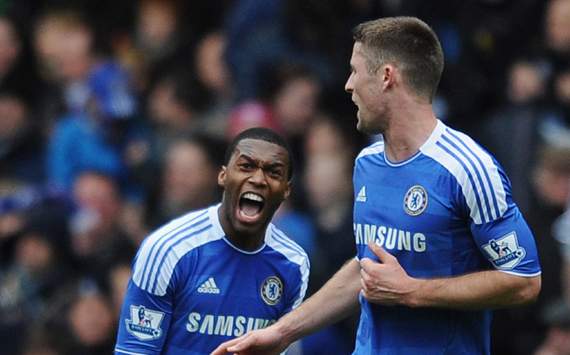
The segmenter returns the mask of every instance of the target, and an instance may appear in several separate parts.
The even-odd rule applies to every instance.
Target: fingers
[[[396,258],[374,242],[370,242],[368,245],[369,249],[379,258],[380,262],[387,264],[387,263],[391,263],[398,259],[396,259]]]
[[[235,352],[234,347],[242,341],[246,336],[241,336],[243,337],[236,338],[225,342],[219,345],[210,355],[225,355],[229,352],[233,352],[234,350]],[[231,350],[229,349],[232,348]]]
[[[254,336],[250,336],[251,334],[249,333],[235,340],[239,340],[231,344],[228,344],[227,349],[228,352],[233,353],[237,353],[241,351],[243,351],[254,345],[255,341],[255,337]]]

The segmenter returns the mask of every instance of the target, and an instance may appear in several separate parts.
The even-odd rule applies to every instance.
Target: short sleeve
[[[170,292],[162,296],[158,296],[141,289],[131,280],[128,286],[121,313],[115,350],[115,354],[160,354],[168,332],[172,313],[172,298]]]
[[[535,276],[541,273],[537,250],[533,234],[519,209],[512,199],[510,182],[504,172],[499,165],[498,172],[503,188],[501,196],[491,196],[490,201],[502,199],[503,208],[500,214],[482,223],[476,223],[471,219],[470,228],[476,243],[482,253],[495,269],[515,275],[529,277]]]
[[[500,218],[485,224],[471,224],[471,230],[475,241],[482,253],[496,269],[515,275],[530,277],[539,275],[541,271],[535,242],[532,233],[518,208],[513,203],[508,209],[504,215]]]

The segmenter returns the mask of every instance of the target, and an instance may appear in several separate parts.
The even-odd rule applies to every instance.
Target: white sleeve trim
[[[115,347],[114,351],[117,353],[123,354],[134,355],[147,355],[147,354],[135,352],[129,351]]]

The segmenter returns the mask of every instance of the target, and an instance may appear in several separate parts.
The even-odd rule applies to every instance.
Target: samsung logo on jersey
[[[426,252],[426,236],[422,233],[415,233],[381,225],[366,224],[354,223],[354,232],[356,244],[360,244],[367,245],[369,242],[374,241],[379,245],[389,250],[402,250],[418,252]]]
[[[264,328],[276,322],[274,319],[268,319],[248,317],[240,315],[239,316],[202,314],[195,312],[191,312],[188,316],[188,321],[186,325],[186,330],[191,333],[197,333],[209,335],[217,335],[238,337],[251,330]]]

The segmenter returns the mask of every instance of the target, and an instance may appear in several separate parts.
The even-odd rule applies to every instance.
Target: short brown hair
[[[355,27],[353,31],[353,40],[362,43],[367,59],[368,70],[375,73],[382,65],[388,63],[398,65],[403,73],[404,82],[419,96],[428,98],[430,102],[433,100],[443,71],[444,59],[441,45],[435,33],[427,24],[415,17],[388,17],[365,22]]]

